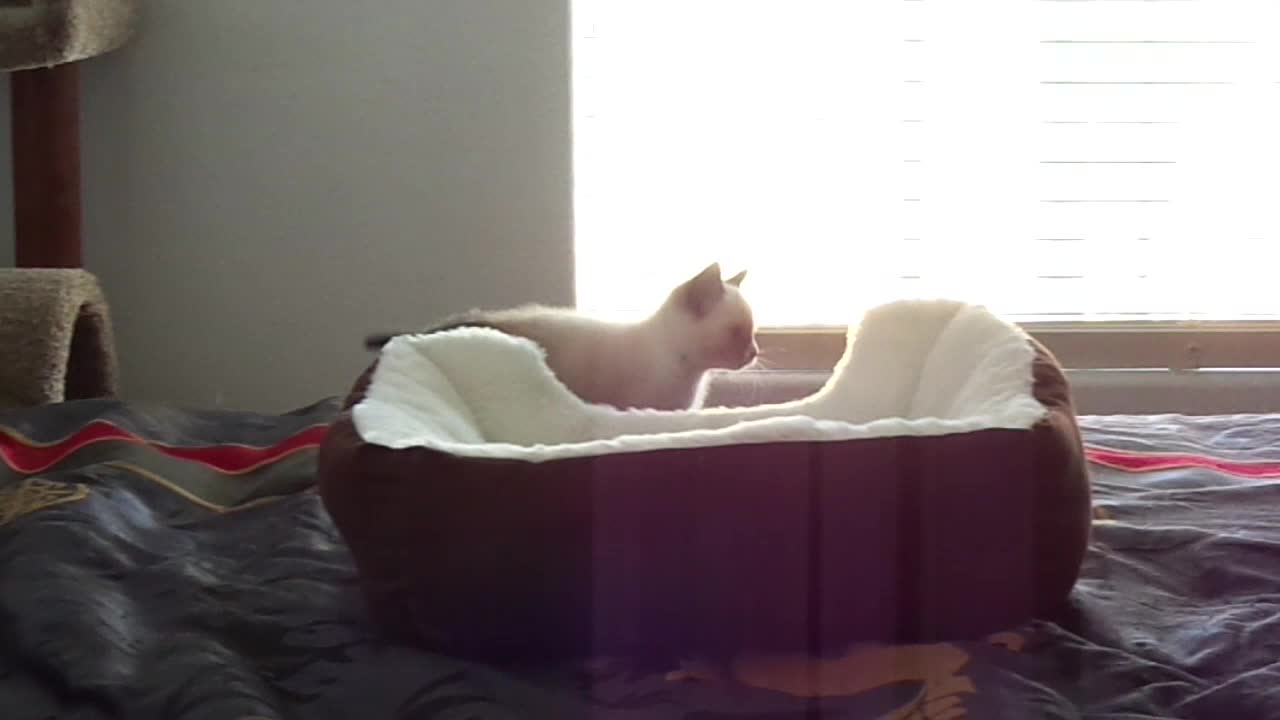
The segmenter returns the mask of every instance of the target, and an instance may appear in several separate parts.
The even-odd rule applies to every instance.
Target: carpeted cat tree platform
[[[34,269],[0,269],[0,408],[28,407],[68,400],[115,396],[117,384],[117,364],[109,308],[96,278],[88,272],[77,269]]]

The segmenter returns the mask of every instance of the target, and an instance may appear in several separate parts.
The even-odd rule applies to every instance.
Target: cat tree
[[[16,269],[0,268],[0,403],[0,409],[115,395],[117,368],[109,308],[96,278],[81,268],[80,107],[79,62],[117,48],[128,40],[136,24],[139,0],[0,0],[0,69],[10,75],[12,167]]]
[[[11,98],[11,128],[15,247],[15,260],[17,267],[80,267],[81,260],[80,145],[79,61],[103,54],[124,44],[132,34],[138,14],[138,0],[0,0],[0,69],[9,74]]]

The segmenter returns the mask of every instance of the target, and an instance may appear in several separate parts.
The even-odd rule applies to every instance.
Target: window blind
[[[948,296],[985,303],[1000,312],[1027,318],[1255,318],[1275,315],[1280,154],[1280,2],[1254,0],[573,0],[575,211],[579,306],[600,312],[631,313],[648,309],[658,294],[711,259],[749,272],[748,288],[762,323],[788,325],[843,323],[855,309],[902,297]]]

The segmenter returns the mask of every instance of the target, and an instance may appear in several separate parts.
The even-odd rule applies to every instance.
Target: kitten
[[[532,305],[497,311],[474,311],[447,321],[427,332],[470,326],[486,326],[535,341],[545,349],[548,366],[570,390],[587,402],[611,405],[618,408],[688,409],[698,404],[703,377],[711,369],[740,369],[754,362],[758,354],[752,311],[739,289],[746,271],[723,281],[718,263],[714,263],[673,290],[654,314],[636,323],[618,323],[592,318],[570,309]],[[369,336],[365,347],[377,350],[398,333]]]

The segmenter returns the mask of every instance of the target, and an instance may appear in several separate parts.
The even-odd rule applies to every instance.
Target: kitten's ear
[[[695,317],[702,318],[723,296],[725,291],[720,268],[718,263],[712,263],[697,275],[683,284],[678,290],[685,308]]]
[[[729,285],[736,287],[740,287],[741,284],[747,273],[747,271],[743,270],[731,278],[725,281]]]
[[[688,282],[692,283],[702,281],[710,283],[712,281],[720,281],[721,277],[721,269],[718,262],[713,262],[701,271],[693,278]]]

